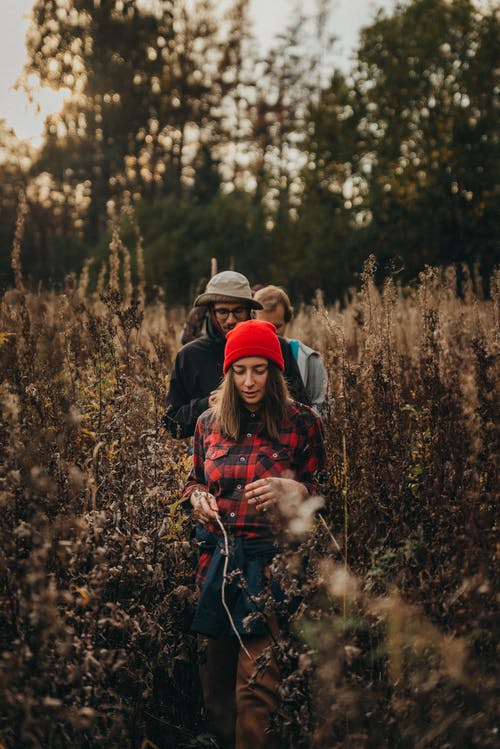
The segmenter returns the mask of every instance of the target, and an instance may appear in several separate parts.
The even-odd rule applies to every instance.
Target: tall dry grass
[[[361,287],[342,307],[305,309],[296,317],[294,333],[321,350],[329,372],[329,408],[324,419],[329,463],[321,484],[326,503],[309,532],[290,536],[289,547],[274,565],[290,598],[300,591],[301,603],[278,652],[283,672],[282,704],[275,721],[285,747],[491,747],[499,745],[496,718],[498,590],[495,558],[498,457],[498,383],[499,279],[490,279],[491,298],[483,299],[478,278],[458,285],[455,272],[426,271],[412,289],[398,287],[390,278],[381,290],[375,287],[373,263],[366,264]],[[159,303],[143,306],[143,288],[132,288],[131,256],[115,236],[108,266],[100,274],[100,293],[88,295],[88,268],[61,293],[29,292],[22,282],[3,296],[0,314],[1,504],[0,557],[0,747],[214,747],[206,733],[195,664],[195,644],[188,631],[194,598],[190,522],[179,501],[188,466],[186,443],[173,441],[160,425],[169,372],[178,344],[182,313]]]

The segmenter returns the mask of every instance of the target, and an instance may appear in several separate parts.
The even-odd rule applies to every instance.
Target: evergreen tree
[[[313,135],[308,142],[309,157],[316,169],[307,177],[317,188],[343,192],[344,206],[351,214],[353,227],[360,227],[351,244],[377,254],[380,260],[401,256],[409,274],[415,274],[425,263],[444,264],[482,257],[486,266],[491,265],[498,250],[498,213],[495,206],[498,200],[498,95],[499,16],[496,10],[480,12],[469,0],[417,0],[397,8],[389,18],[381,14],[362,34],[357,64],[347,88],[336,75],[317,108],[310,109],[309,128]],[[339,251],[332,244],[331,253]]]

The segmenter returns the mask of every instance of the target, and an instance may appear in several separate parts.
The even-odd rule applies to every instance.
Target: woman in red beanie
[[[311,408],[290,400],[283,374],[283,359],[274,324],[259,320],[249,320],[239,324],[227,334],[224,363],[224,378],[216,404],[201,415],[197,423],[194,440],[193,466],[183,494],[191,503],[200,551],[197,580],[200,595],[192,627],[204,649],[205,662],[200,664],[200,675],[208,714],[221,747],[241,749],[278,749],[279,738],[268,731],[277,702],[279,670],[272,654],[265,668],[255,676],[256,660],[273,642],[278,630],[278,621],[268,621],[256,609],[255,598],[267,587],[279,594],[269,575],[269,563],[279,550],[273,529],[280,507],[291,499],[304,499],[316,491],[315,475],[326,463],[321,421]]]

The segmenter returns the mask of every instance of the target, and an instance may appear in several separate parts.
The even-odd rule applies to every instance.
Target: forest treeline
[[[294,296],[309,300],[319,286],[331,301],[351,287],[366,256],[375,252],[381,268],[411,279],[426,265],[477,264],[486,277],[499,256],[499,197],[498,72],[500,15],[495,7],[464,0],[412,0],[366,21],[350,71],[335,70],[330,62],[335,49],[328,0],[319,1],[314,18],[293,17],[267,53],[262,55],[253,34],[248,0],[226,2],[171,0],[36,0],[27,39],[26,77],[36,73],[41,83],[70,91],[61,112],[46,119],[42,147],[34,154],[0,119],[0,287],[11,284],[10,251],[20,210],[24,215],[21,241],[23,274],[37,283],[56,284],[88,263],[97,278],[113,228],[119,224],[126,242],[141,242],[149,291],[162,287],[170,304],[187,304],[209,270],[211,257],[217,257],[221,268],[234,266],[256,283],[284,283]]]

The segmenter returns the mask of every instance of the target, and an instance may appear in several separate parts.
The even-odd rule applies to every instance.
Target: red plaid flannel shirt
[[[244,485],[260,478],[281,476],[294,479],[304,484],[310,493],[316,492],[315,473],[325,466],[325,451],[322,425],[319,418],[311,408],[290,401],[282,429],[277,441],[270,440],[264,433],[264,427],[258,415],[243,410],[241,438],[236,442],[223,436],[217,427],[212,409],[204,412],[198,419],[194,439],[193,466],[184,489],[184,497],[189,498],[193,490],[198,488],[209,492],[216,498],[221,519],[229,532],[249,538],[272,538],[269,517],[243,500]],[[200,554],[198,580],[203,579],[203,574],[210,561],[210,554]],[[219,533],[218,527],[210,525],[209,530]]]

